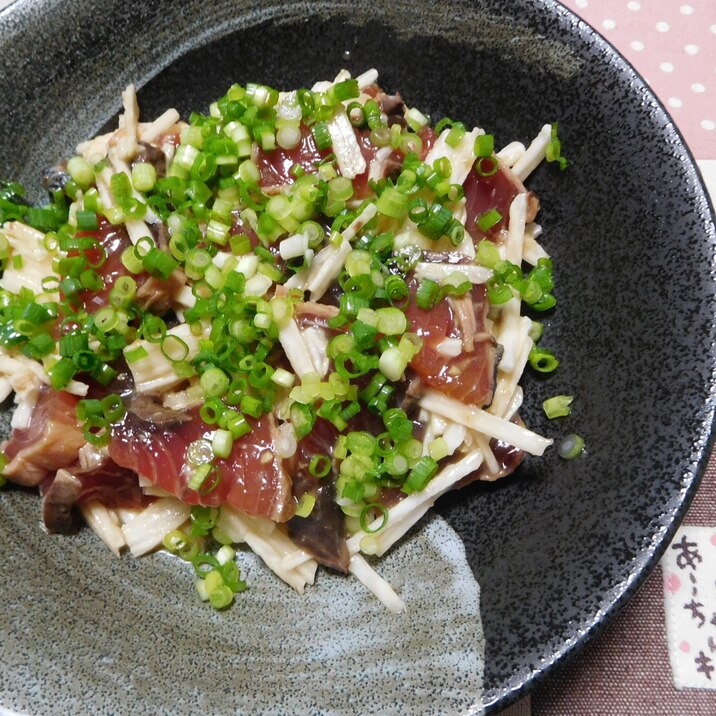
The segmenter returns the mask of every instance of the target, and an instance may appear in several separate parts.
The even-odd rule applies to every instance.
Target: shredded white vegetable
[[[201,337],[194,334],[188,324],[181,324],[166,331],[166,338],[160,343],[154,343],[141,339],[135,341],[124,348],[125,357],[139,351],[145,353],[141,357],[128,360],[128,364],[133,376],[137,393],[154,393],[163,392],[181,383],[184,379],[178,376],[168,355],[183,356],[182,360],[190,360],[196,356],[199,350],[199,341]]]
[[[97,501],[92,501],[87,503],[80,505],[80,510],[84,519],[87,524],[102,540],[116,556],[120,556],[121,550],[127,545],[120,521],[115,511],[106,507]]]
[[[515,330],[517,335],[514,346],[514,364],[509,372],[499,372],[496,384],[492,403],[488,409],[489,412],[502,417],[507,417],[506,413],[507,407],[512,400],[513,395],[518,388],[518,384],[527,362],[533,343],[529,336],[532,321],[527,317],[521,316]]]
[[[496,153],[496,156],[508,166],[513,167],[518,160],[523,156],[526,150],[524,144],[518,141],[513,141],[507,145],[501,150]]]
[[[332,141],[332,149],[342,176],[352,180],[366,170],[366,163],[355,135],[352,124],[345,112],[337,112],[327,125]]]
[[[506,245],[506,259],[511,262],[517,265],[521,264],[523,253],[526,218],[527,202],[527,197],[526,193],[522,192],[515,197],[510,206],[509,215],[509,224],[508,235]]]
[[[424,490],[407,496],[391,509],[388,526],[376,533],[382,522],[382,518],[378,518],[368,526],[370,532],[361,530],[347,540],[349,549],[352,555],[362,549],[363,540],[368,537],[374,548],[373,554],[381,556],[417,522],[442,494],[451,489],[454,484],[477,470],[483,462],[483,456],[479,450],[474,450],[458,461],[448,465],[430,481]]]
[[[540,258],[549,258],[549,254],[536,240],[541,234],[541,227],[533,222],[526,226],[524,240],[523,260],[530,265],[535,266]]]
[[[300,377],[304,376],[308,373],[313,373],[317,372],[317,368],[314,364],[310,353],[307,347],[297,323],[294,319],[290,319],[279,329],[279,340],[286,356],[294,372]]]
[[[514,165],[512,169],[516,176],[523,182],[531,173],[545,158],[547,146],[550,144],[552,126],[549,124],[545,124],[535,139],[534,139],[525,152]]]
[[[462,424],[471,429],[540,457],[553,441],[538,435],[534,432],[475,407],[466,405],[437,391],[429,390],[420,401],[421,405],[426,409],[444,416]]]
[[[451,130],[445,129],[440,135],[426,157],[425,162],[431,165],[438,159],[446,158],[450,161],[451,173],[448,181],[452,184],[463,184],[475,160],[474,147],[475,139],[484,133],[483,129],[476,128],[464,135],[454,148],[446,141]]]
[[[122,531],[127,545],[134,556],[139,556],[147,553],[158,547],[166,534],[182,526],[190,518],[191,506],[184,503],[172,497],[161,497],[154,502],[137,515],[133,520],[122,526]]]
[[[502,348],[502,353],[497,370],[501,373],[512,373],[517,363],[519,348],[523,339],[521,331],[522,322],[520,309],[521,305],[520,298],[516,296],[503,304],[499,322],[496,327],[495,334],[496,339]]]
[[[167,110],[155,120],[149,123],[140,123],[138,129],[139,135],[142,142],[149,143],[153,143],[163,134],[167,133],[178,123],[180,116],[176,109],[171,108]]]
[[[46,292],[43,286],[43,278],[55,275],[52,264],[52,256],[44,246],[45,234],[19,221],[13,221],[4,225],[0,232],[8,240],[10,251],[10,258],[0,279],[0,287],[17,294],[22,288],[30,289],[37,297],[38,302],[56,301],[58,297],[57,292]],[[18,265],[14,264],[17,259]]]
[[[127,160],[131,160],[136,154],[139,148],[137,143],[138,131],[139,110],[135,88],[132,83],[122,92],[122,97],[124,110],[124,114],[120,116],[120,127],[119,136],[116,147],[118,156],[122,159]]]
[[[374,594],[392,612],[397,614],[405,610],[405,604],[395,592],[388,582],[381,578],[360,555],[356,554],[352,556],[349,566],[349,571]]]
[[[433,262],[419,262],[415,268],[415,273],[418,278],[427,278],[435,281],[440,282],[457,273],[462,274],[474,284],[484,284],[492,277],[493,273],[490,269],[474,264],[457,264]]]
[[[305,553],[301,550],[269,520],[243,515],[225,506],[221,512],[218,525],[234,542],[244,542],[284,581],[301,594],[307,584],[313,584],[317,564],[314,559],[295,559],[298,553],[302,558]]]

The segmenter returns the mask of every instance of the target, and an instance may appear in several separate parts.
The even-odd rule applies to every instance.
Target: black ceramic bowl
[[[525,420],[538,431],[558,437],[575,430],[587,438],[587,457],[566,464],[552,451],[543,460],[528,460],[512,478],[491,486],[476,485],[444,500],[438,507],[463,540],[482,591],[482,614],[487,640],[484,704],[494,713],[582,643],[624,603],[652,568],[685,510],[708,456],[714,407],[714,257],[715,239],[712,212],[691,156],[666,112],[635,72],[603,39],[553,0],[438,2],[417,0],[259,3],[146,0],[18,0],[0,14],[0,173],[34,185],[42,168],[63,156],[117,114],[121,89],[131,81],[140,86],[140,105],[147,118],[175,105],[184,115],[192,108],[204,108],[233,81],[257,80],[286,89],[333,76],[343,65],[356,72],[375,66],[386,89],[399,90],[410,103],[437,116],[459,117],[494,131],[498,145],[513,139],[529,140],[546,121],[557,120],[570,167],[564,174],[545,164],[529,182],[541,198],[545,245],[554,257],[559,304],[542,339],[562,360],[558,372],[547,380],[527,376]],[[14,490],[2,495],[3,593],[0,704],[49,714],[45,701],[55,693],[89,703],[128,668],[110,653],[125,623],[116,614],[129,612],[136,625],[155,614],[152,594],[139,593],[131,581],[144,567],[130,560],[116,561],[91,539],[81,536],[60,544],[40,535],[34,498]],[[539,408],[544,397],[563,391],[576,396],[569,421],[548,423]],[[92,653],[94,643],[78,622],[100,609],[108,618],[92,622],[91,630],[107,628],[107,653]],[[59,671],[63,651],[73,649],[98,665],[96,672]],[[65,631],[46,615],[75,614]],[[44,633],[44,653],[30,653]],[[211,667],[198,659],[199,677]],[[142,710],[130,700],[126,710]]]

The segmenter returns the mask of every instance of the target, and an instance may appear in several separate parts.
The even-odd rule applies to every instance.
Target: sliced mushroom
[[[42,496],[42,508],[43,522],[50,533],[68,534],[76,530],[73,508],[79,497],[82,487],[81,481],[66,469],[59,469]]]
[[[128,412],[132,414],[144,422],[165,427],[186,422],[191,420],[191,416],[187,413],[165,407],[156,401],[152,397],[145,395],[135,395],[129,400]]]

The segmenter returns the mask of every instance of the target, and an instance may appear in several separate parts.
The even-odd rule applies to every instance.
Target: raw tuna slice
[[[69,466],[77,460],[78,451],[86,442],[83,432],[77,421],[75,411],[78,398],[67,393],[43,388],[40,393],[32,415],[30,425],[25,429],[15,429],[4,448],[4,452],[9,462],[3,474],[16,483],[27,486],[37,486],[48,473]]]
[[[411,300],[405,310],[411,330],[422,338],[423,344],[421,349],[409,365],[419,376],[423,384],[430,386],[464,403],[482,407],[491,403],[494,390],[494,377],[497,361],[497,349],[493,340],[485,332],[485,321],[488,304],[484,285],[475,286],[467,297],[456,300],[467,301],[474,314],[474,323],[467,327],[461,319],[454,300],[445,298],[430,310],[423,310],[415,304],[414,296],[417,284],[414,280],[411,284]],[[461,345],[459,355],[446,355],[446,339],[460,340]],[[466,340],[468,330],[471,335]]]
[[[186,486],[193,472],[186,464],[186,455],[188,446],[198,440],[210,440],[214,428],[206,424],[199,418],[198,411],[191,410],[191,420],[177,425],[156,425],[129,412],[122,422],[113,426],[110,444],[110,456],[118,465],[131,469],[188,504],[215,506],[225,503],[247,514],[265,517],[278,522],[289,520],[295,510],[295,502],[291,490],[291,481],[274,452],[274,422],[269,415],[256,420],[248,418],[253,431],[235,442],[229,458],[216,460],[221,477],[215,488],[210,491],[197,491]]]

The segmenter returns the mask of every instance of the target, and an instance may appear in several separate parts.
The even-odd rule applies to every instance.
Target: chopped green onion
[[[240,413],[231,416],[227,423],[226,427],[231,433],[234,439],[238,439],[251,432],[252,428],[244,416]]]
[[[200,408],[199,415],[203,422],[207,423],[209,425],[213,425],[218,422],[225,409],[224,404],[217,398],[209,398]]]
[[[168,334],[160,341],[160,348],[162,353],[167,359],[173,363],[177,363],[186,360],[189,353],[189,347],[184,340],[173,334]]]
[[[211,255],[204,249],[194,249],[186,254],[185,269],[189,278],[197,280],[203,277],[207,269],[212,262]]]
[[[322,454],[318,454],[313,456],[309,465],[308,470],[312,476],[320,478],[325,477],[331,470],[331,459],[327,456]]]
[[[347,115],[353,126],[358,127],[362,127],[366,122],[363,107],[359,102],[352,102],[346,106],[346,111]]]
[[[407,457],[397,452],[392,452],[385,456],[383,464],[386,471],[389,475],[397,476],[404,475],[408,470],[410,466]]]
[[[124,267],[133,274],[138,274],[144,271],[142,260],[137,253],[134,247],[130,246],[122,252],[120,259]]]
[[[67,161],[67,171],[70,176],[82,190],[86,189],[94,183],[95,176],[93,168],[87,160],[80,156],[75,156]]]
[[[316,502],[316,498],[314,494],[310,493],[304,493],[300,499],[296,508],[295,514],[299,517],[306,518],[311,514]]]
[[[26,209],[25,222],[37,229],[43,232],[51,231],[58,228],[57,216],[51,207],[30,207]]]
[[[188,488],[199,492],[202,494],[209,494],[217,487],[221,480],[221,473],[218,466],[210,463],[206,463],[197,467],[193,474],[187,483]]]
[[[318,151],[328,149],[332,144],[332,139],[328,128],[325,122],[317,122],[312,128],[312,132]]]
[[[263,406],[261,401],[254,397],[249,395],[245,395],[241,398],[240,407],[241,411],[255,418],[259,418],[263,412]]]
[[[376,205],[379,213],[397,219],[401,219],[408,213],[408,197],[392,187],[386,187],[377,200]]]
[[[543,334],[544,327],[542,323],[537,321],[532,321],[529,331],[529,337],[534,343],[538,342]]]
[[[237,593],[245,591],[247,587],[246,581],[242,580],[238,566],[234,560],[235,554],[234,550],[228,547],[220,549],[217,553],[217,559],[220,563],[220,571],[225,585],[230,588],[233,592]],[[232,555],[227,561],[223,562],[220,556],[225,549],[230,549]]]
[[[191,535],[197,537],[208,535],[218,522],[221,512],[220,507],[213,507],[198,505],[191,508]],[[221,559],[223,555],[217,553],[216,558],[219,563],[222,564]],[[231,549],[227,558],[232,559],[234,554]]]
[[[119,276],[116,281],[110,292],[110,304],[116,308],[125,307],[129,306],[136,293],[137,287],[136,281],[131,276]]]
[[[448,134],[446,138],[446,141],[448,145],[454,148],[458,146],[462,140],[466,133],[465,126],[461,123],[458,122],[453,125]]]
[[[62,390],[66,388],[74,376],[75,370],[74,363],[69,358],[63,357],[52,365],[47,371],[50,376],[52,388],[56,390]]]
[[[474,153],[476,157],[491,157],[494,151],[494,136],[490,134],[484,134],[476,137],[474,145]]]
[[[188,535],[180,530],[172,530],[163,537],[162,542],[163,546],[169,551],[173,553],[177,553],[187,547],[189,543],[189,539]]]
[[[546,160],[549,162],[558,162],[561,170],[564,171],[568,165],[567,159],[561,154],[561,142],[558,137],[557,133],[558,127],[558,123],[554,122],[551,127],[551,139],[546,149]]]
[[[197,576],[201,577],[205,577],[212,571],[220,567],[218,560],[214,556],[204,552],[203,552],[196,555],[191,561],[194,569]]]
[[[29,340],[26,345],[22,348],[22,352],[29,357],[35,359],[40,359],[52,353],[55,347],[55,340],[48,334],[39,334]]]
[[[559,360],[549,351],[543,348],[537,346],[533,346],[529,354],[528,360],[531,366],[536,370],[543,373],[548,373],[554,371],[559,364]]]
[[[573,400],[573,396],[563,395],[558,395],[543,401],[543,409],[547,417],[551,419],[570,415],[571,411],[571,404]]]
[[[146,255],[142,259],[142,264],[148,273],[156,277],[164,280],[168,279],[170,275],[179,265],[177,261],[169,254],[157,248],[150,248]]]
[[[213,608],[219,610],[227,607],[234,601],[234,593],[227,585],[222,585],[209,592],[209,602]]]
[[[479,176],[488,177],[493,176],[499,169],[499,162],[495,156],[486,156],[484,157],[478,157],[475,162],[474,167]]]
[[[228,390],[230,381],[226,374],[220,368],[212,367],[203,373],[200,378],[200,384],[206,396],[211,397],[221,396]]]
[[[501,213],[495,209],[491,209],[479,215],[476,219],[476,223],[482,232],[486,232],[498,224],[503,218]]]
[[[407,329],[407,316],[399,309],[394,307],[378,308],[376,314],[377,321],[376,326],[379,332],[389,336],[394,335],[402,335]]]
[[[430,310],[441,300],[442,296],[440,287],[438,283],[428,278],[421,280],[415,295],[416,305],[423,310]]]
[[[76,416],[79,421],[84,422],[89,417],[94,415],[101,416],[103,415],[103,406],[101,401],[97,399],[86,399],[78,401],[76,408]]]
[[[107,420],[103,416],[93,415],[89,415],[84,422],[83,433],[86,440],[93,445],[99,447],[106,446],[109,442],[110,437],[109,424]]]
[[[512,289],[509,285],[500,283],[490,280],[487,285],[487,297],[490,303],[494,305],[501,305],[512,299],[514,296]]]
[[[450,451],[446,440],[442,437],[438,437],[430,442],[428,446],[429,454],[434,460],[438,461],[449,455]]]
[[[122,172],[113,174],[110,180],[110,191],[115,202],[120,203],[131,196],[132,188],[128,176]]]
[[[432,240],[436,240],[445,234],[446,230],[453,219],[452,212],[446,207],[438,203],[434,203],[430,207],[424,220],[418,224],[418,228],[421,234]]]
[[[584,438],[576,434],[570,434],[562,441],[558,447],[558,452],[559,456],[565,459],[574,459],[580,456],[584,452],[585,446]]]
[[[75,217],[76,215],[77,228],[81,231],[96,231],[99,227],[97,215],[95,211],[77,211]]]
[[[137,347],[128,351],[125,351],[124,355],[126,360],[128,364],[131,364],[147,357],[148,354],[146,350],[143,346],[137,346]]]
[[[132,183],[137,191],[144,192],[150,192],[154,187],[157,179],[155,166],[147,162],[136,162],[132,168]]]
[[[371,99],[366,101],[363,107],[366,122],[371,130],[374,130],[380,127],[384,126],[381,110],[379,105],[375,100]]]
[[[61,356],[70,358],[79,352],[88,349],[88,338],[86,334],[82,333],[73,333],[61,337],[59,341],[59,352]]]
[[[234,438],[231,432],[232,431],[221,429],[216,430],[212,439],[212,448],[215,456],[224,459],[229,458],[232,451]]]
[[[329,92],[335,100],[340,102],[359,97],[360,93],[357,79],[348,79],[337,83],[329,90]]]
[[[438,464],[432,457],[424,456],[419,459],[411,470],[406,480],[401,489],[403,493],[410,494],[423,490],[438,471]]]
[[[309,434],[313,428],[315,421],[315,415],[310,406],[302,403],[294,402],[290,408],[290,420],[295,432],[297,439],[301,439]]]
[[[387,525],[389,517],[389,511],[384,505],[377,503],[367,503],[360,513],[360,524],[362,531],[372,534],[379,532]],[[377,519],[375,512],[379,512],[382,517],[381,523],[376,528],[372,529],[370,527],[373,521]]]
[[[110,423],[115,423],[122,419],[126,413],[126,410],[122,398],[118,395],[114,394],[110,394],[101,399],[101,410],[106,420]]]
[[[493,242],[488,239],[484,239],[477,243],[477,260],[479,264],[487,268],[494,268],[502,259],[498,247]]]

